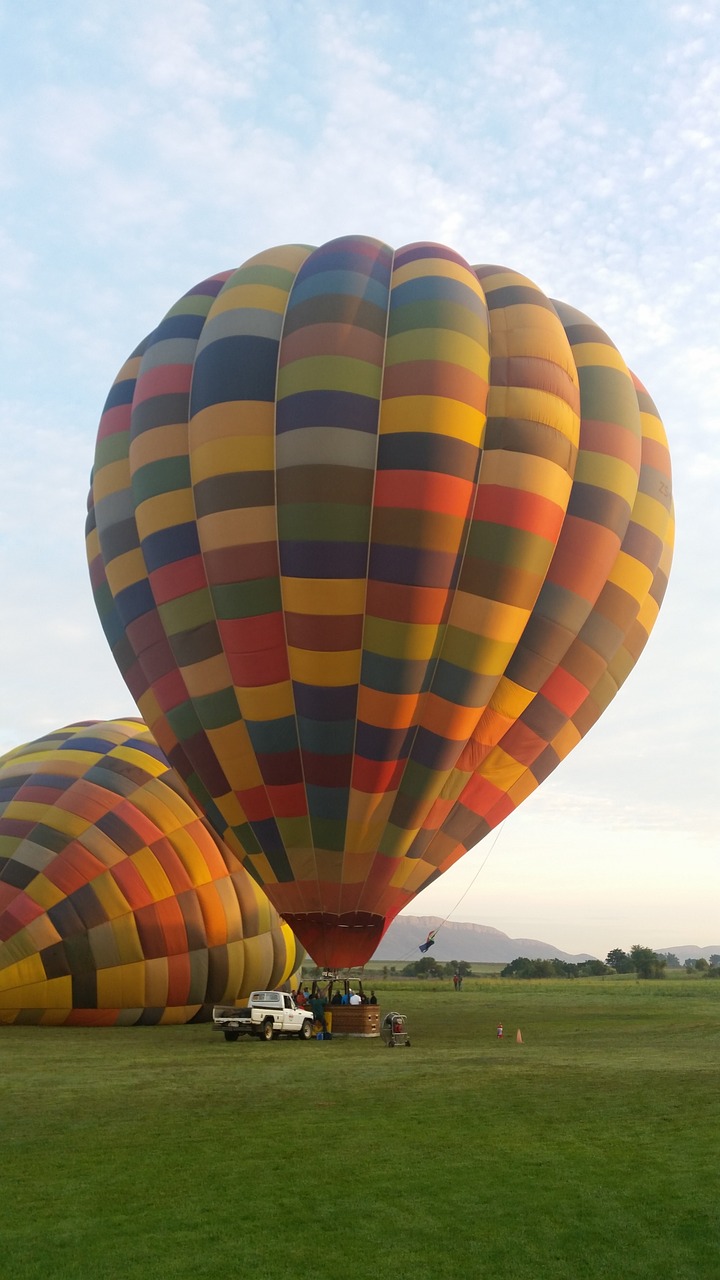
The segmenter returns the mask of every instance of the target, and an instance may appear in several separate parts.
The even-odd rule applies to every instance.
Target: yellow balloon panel
[[[171,769],[144,723],[131,720],[71,725],[0,758],[0,1023],[114,1025],[184,1022],[209,1018],[212,1004],[240,1000],[254,987],[272,987],[288,980],[303,956],[289,927],[283,923],[258,886],[208,826],[179,776]]]

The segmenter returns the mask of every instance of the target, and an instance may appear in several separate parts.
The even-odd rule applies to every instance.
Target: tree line
[[[549,959],[518,957],[503,968],[500,977],[529,978],[573,978],[635,972],[641,978],[663,977],[665,969],[684,969],[702,971],[706,976],[720,978],[720,954],[711,955],[709,961],[704,958],[685,960],[684,964],[672,953],[659,953],[638,944],[633,946],[628,953],[619,948],[611,950],[604,961],[593,959],[577,963],[563,961],[557,958]],[[397,976],[442,979],[457,975],[461,978],[472,976],[472,967],[469,962],[453,960],[444,963],[426,955],[421,959],[408,964],[397,974],[395,965],[383,967],[382,976],[384,980]],[[317,967],[310,969],[310,976],[320,977],[323,971]]]
[[[456,975],[461,978],[472,976],[472,968],[469,962],[453,960],[443,963],[437,961],[432,957],[425,956],[421,960],[415,961],[405,966],[401,972],[401,976],[406,977],[439,978],[452,977]]]
[[[640,979],[663,978],[665,969],[682,967],[703,972],[710,977],[720,977],[720,954],[711,955],[710,960],[703,958],[686,960],[683,966],[677,956],[672,953],[657,953],[650,948],[635,944],[628,953],[619,948],[612,949],[604,961],[594,959],[578,963],[566,962],[556,958],[547,960],[518,957],[502,969],[500,977],[529,978],[543,978],[599,976],[620,973],[635,973]]]

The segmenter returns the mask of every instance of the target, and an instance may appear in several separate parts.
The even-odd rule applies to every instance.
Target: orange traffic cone
[[[520,1029],[518,1029],[517,1032],[516,1037],[516,1041],[518,1044],[522,1044],[523,1042],[522,1034]]]

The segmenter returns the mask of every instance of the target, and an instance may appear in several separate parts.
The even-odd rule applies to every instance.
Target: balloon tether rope
[[[505,824],[504,820],[499,827],[491,844],[484,858],[467,887],[462,894],[452,909],[433,932],[435,936],[444,925],[448,922],[472,888],[486,864],[496,846]],[[396,963],[401,963],[405,960],[409,959],[417,948],[412,948],[414,949],[405,956],[400,958]]]

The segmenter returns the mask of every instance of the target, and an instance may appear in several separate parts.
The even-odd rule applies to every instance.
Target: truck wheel
[[[224,1035],[224,1039],[228,1042],[233,1042],[238,1040],[239,1036],[239,1032],[235,1030],[225,1029],[223,1033]]]
[[[270,1042],[273,1037],[273,1023],[271,1019],[267,1019],[262,1026],[262,1032],[261,1032],[263,1040]]]
[[[310,1021],[306,1019],[303,1023],[299,1033],[299,1039],[306,1041],[310,1040],[312,1033],[312,1025]]]

